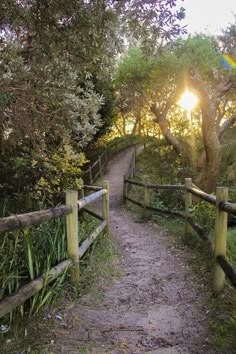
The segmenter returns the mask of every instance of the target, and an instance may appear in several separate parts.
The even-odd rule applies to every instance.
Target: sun
[[[193,94],[193,93],[188,90],[186,90],[181,97],[178,103],[180,106],[189,112],[191,112],[194,107],[195,107],[198,102],[198,100],[197,96]]]

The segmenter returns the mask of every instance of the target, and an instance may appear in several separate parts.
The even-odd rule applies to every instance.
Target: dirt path
[[[108,172],[105,177],[110,181],[110,188],[111,208],[110,213],[111,231],[122,252],[122,257],[119,265],[122,271],[122,276],[118,278],[109,286],[105,286],[103,299],[97,304],[89,296],[85,296],[71,311],[71,315],[79,319],[74,327],[63,332],[63,336],[56,332],[55,345],[52,351],[56,353],[74,354],[79,353],[108,353],[117,354],[124,353],[129,354],[154,353],[158,354],[213,353],[208,349],[206,310],[201,304],[201,293],[194,284],[200,280],[188,269],[186,260],[189,256],[186,252],[174,249],[174,241],[161,227],[148,223],[137,223],[132,215],[127,212],[121,205],[122,183],[122,176],[127,171],[132,151],[128,150],[119,154],[108,166]]]

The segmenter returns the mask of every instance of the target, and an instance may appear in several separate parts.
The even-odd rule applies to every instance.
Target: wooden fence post
[[[134,148],[133,159],[133,178],[135,175],[136,167],[137,153],[137,148],[136,144]]]
[[[85,196],[85,191],[83,186],[80,192],[81,198],[84,198]]]
[[[99,175],[101,178],[102,174],[102,164],[101,157],[100,155],[98,159],[99,163]]]
[[[144,219],[147,219],[149,215],[149,213],[147,207],[149,206],[150,196],[149,190],[147,186],[148,182],[148,176],[144,176],[144,185],[145,183],[144,190],[144,199],[143,210],[142,215]]]
[[[105,160],[107,163],[108,159],[108,151],[106,147],[105,152]]]
[[[93,182],[92,173],[92,169],[90,165],[89,167],[89,178],[91,186]]]
[[[133,145],[133,135],[131,135],[131,145]]]
[[[186,188],[192,188],[192,179],[190,178],[185,178],[185,217],[187,218],[191,214],[190,210],[192,207],[192,194],[186,190],[188,189]],[[186,219],[185,226],[185,235],[188,235],[192,233],[192,227]]]
[[[130,177],[133,178],[134,177],[135,163],[135,157],[133,152],[132,156],[131,167],[131,173]]]
[[[103,189],[106,189],[107,191],[107,193],[102,196],[102,213],[103,219],[107,221],[107,225],[106,229],[108,234],[109,232],[109,181],[107,180],[103,180],[102,183]]]
[[[123,178],[123,203],[125,206],[126,202],[126,198],[128,194],[127,186],[127,182],[124,180],[126,179],[126,175],[124,175]]]
[[[228,187],[216,187],[216,209],[215,232],[215,246],[214,250],[215,260],[218,255],[226,256],[227,236],[227,222],[228,214],[220,209],[220,203],[224,202],[228,200]],[[215,262],[214,279],[213,288],[215,293],[219,293],[223,289],[225,281],[225,273],[217,262]]]
[[[79,278],[79,254],[78,249],[79,249],[78,226],[78,191],[69,190],[67,191],[66,192],[66,205],[67,205],[71,206],[72,210],[70,214],[66,216],[67,238],[67,249],[68,257],[72,259],[73,263],[73,265],[71,269],[71,277],[73,282],[77,284],[78,284]]]

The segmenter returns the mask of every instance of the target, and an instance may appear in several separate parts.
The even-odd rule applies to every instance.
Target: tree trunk
[[[166,113],[161,113],[157,107],[155,106],[157,105],[153,105],[151,108],[152,113],[156,116],[155,121],[158,123],[162,133],[165,138],[169,144],[173,146],[174,149],[177,154],[183,157],[186,157],[186,149],[184,145],[172,134],[169,128],[169,123],[166,117]]]
[[[192,74],[190,81],[190,83],[195,91],[196,90],[200,99],[200,102],[202,114],[202,132],[203,142],[205,150],[205,158],[202,154],[201,161],[202,159],[200,166],[201,170],[197,178],[196,182],[201,189],[208,193],[214,192],[220,172],[222,158],[221,153],[221,146],[216,126],[217,106],[217,94],[211,98],[209,94],[209,90],[205,83],[202,79],[198,72],[195,70]]]
[[[126,133],[126,120],[124,115],[123,117],[123,134],[125,137]]]

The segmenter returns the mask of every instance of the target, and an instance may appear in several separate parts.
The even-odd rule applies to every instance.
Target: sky
[[[236,0],[184,0],[183,2],[179,0],[179,5],[183,6],[186,10],[186,18],[184,21],[188,26],[188,33],[192,34],[196,32],[206,32],[212,34],[219,34],[222,28],[226,28],[229,23],[235,22],[234,13],[236,16]]]

